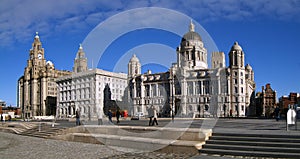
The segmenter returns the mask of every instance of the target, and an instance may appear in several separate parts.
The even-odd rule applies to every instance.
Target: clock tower
[[[30,50],[30,60],[32,60],[36,59],[40,60],[44,59],[44,48],[42,48],[42,44],[39,38],[38,32],[36,32],[36,37],[35,35],[34,42],[32,44],[32,48]]]
[[[35,116],[54,115],[56,107],[56,87],[55,78],[65,75],[72,74],[68,71],[59,71],[54,68],[54,64],[50,61],[46,62],[44,49],[41,42],[37,31],[32,44],[32,48],[29,51],[29,58],[27,61],[27,65],[24,71],[24,76],[20,77],[18,81],[18,104],[20,108],[21,106],[23,117],[28,118]]]

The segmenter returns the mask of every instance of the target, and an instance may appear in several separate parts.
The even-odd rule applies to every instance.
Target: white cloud
[[[176,10],[184,13],[202,22],[205,22],[221,20],[230,20],[237,21],[246,19],[250,19],[254,20],[268,18],[289,21],[300,21],[300,1],[294,0],[254,0],[250,1],[234,0],[195,0],[183,1],[164,0],[162,1],[158,0],[142,1],[138,0],[126,1],[119,0],[83,1],[66,0],[62,1],[58,1],[46,0],[42,1],[30,0],[2,0],[0,3],[0,33],[1,41],[0,46],[7,45],[16,41],[24,41],[24,39],[30,39],[36,31],[44,32],[45,36],[50,36],[53,31],[70,31],[69,26],[75,32],[82,30],[84,28],[94,27],[99,23],[110,16],[128,9],[151,6],[162,7]]]

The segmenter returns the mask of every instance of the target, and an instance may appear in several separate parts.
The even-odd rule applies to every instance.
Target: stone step
[[[258,152],[248,151],[230,150],[230,151],[222,149],[211,149],[205,148],[198,151],[202,154],[217,154],[223,156],[228,156],[226,155],[235,156],[239,156],[246,157],[244,156],[255,157],[259,157],[276,158],[300,158],[300,153],[285,153],[280,151],[278,152]]]
[[[20,128],[12,128],[12,132],[13,131],[17,134],[19,134],[25,131],[26,131],[26,129]]]
[[[289,135],[283,134],[285,135],[267,134],[245,134],[241,133],[237,134],[231,133],[213,133],[213,134],[203,147],[199,152],[202,153],[211,154],[241,156],[264,157],[287,158],[300,158],[300,135]]]
[[[233,145],[215,144],[205,144],[204,146],[203,144],[203,149],[219,149],[231,151],[234,150],[242,151],[257,152],[269,152],[271,153],[276,152],[293,153],[300,153],[300,148],[288,147],[269,147],[258,145],[260,146],[255,146],[237,145]]]
[[[219,140],[236,141],[253,142],[257,141],[262,142],[270,142],[287,143],[300,143],[300,138],[282,138],[266,137],[250,137],[246,135],[244,136],[214,136],[214,135],[209,139],[215,140]]]
[[[249,141],[245,142],[241,141],[235,141],[221,140],[217,140],[211,139],[207,141],[206,140],[206,144],[216,144],[233,145],[239,145],[244,146],[242,145],[253,146],[258,146],[275,147],[287,147],[300,148],[300,143],[291,143],[285,142],[287,143],[279,142],[260,142],[259,140],[255,141]]]
[[[22,128],[8,127],[3,127],[0,129],[5,130],[7,130],[5,132],[13,133],[18,134],[22,133],[23,132],[27,130]]]
[[[60,127],[54,127],[47,125],[43,125],[39,128],[40,127],[35,127],[37,128],[27,130],[20,133],[19,133],[20,135],[29,136],[44,138],[47,138],[54,135],[58,134],[66,128]]]
[[[271,138],[288,138],[288,139],[292,138],[296,139],[300,139],[300,134],[298,135],[283,134],[277,135],[279,134],[258,134],[242,133],[213,133],[213,136],[224,136],[239,137],[256,137]]]
[[[38,126],[36,125],[38,124],[33,123],[23,122],[18,124],[20,124],[20,125],[27,129],[32,129]]]
[[[52,135],[48,134],[41,134],[35,133],[37,134],[21,134],[24,136],[36,137],[41,138],[47,138]]]
[[[64,130],[64,134],[53,136],[50,138],[65,140],[69,141],[88,142],[86,143],[104,144],[110,146],[116,146],[135,149],[139,149],[145,151],[154,151],[158,150],[163,152],[178,153],[198,153],[198,151],[209,137],[211,134],[211,129],[206,130],[187,128],[189,129],[175,128],[158,127],[124,126],[109,126],[105,125],[99,126],[90,126],[86,125],[84,126],[80,126]]]
[[[159,150],[160,152],[173,153],[191,153],[195,154],[199,152],[198,151],[202,146],[205,142],[197,141],[176,140],[164,139],[158,139],[141,137],[131,136],[107,135],[109,134],[97,134],[77,133],[72,133],[67,135],[69,135],[69,137],[68,141],[83,142],[91,143],[102,144],[109,146],[114,146],[123,147],[141,150],[144,151],[155,151]]]
[[[207,129],[184,128],[175,128],[177,129],[172,128],[152,127],[130,126],[109,126],[105,125],[101,126],[91,126],[85,125],[87,126],[82,126],[69,129],[69,131],[65,133],[79,132],[83,133],[100,134],[116,135],[123,136],[132,136],[149,138],[170,139],[188,140],[197,141],[203,141],[207,140],[210,135],[211,137],[212,131]]]

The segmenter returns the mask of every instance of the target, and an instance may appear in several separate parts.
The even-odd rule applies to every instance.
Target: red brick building
[[[270,84],[269,83],[264,86],[266,87],[262,86],[262,92],[258,92],[256,95],[256,112],[258,116],[272,117],[273,112],[277,105],[276,100],[276,95],[277,95],[276,91],[272,89]]]
[[[14,112],[14,115],[16,115],[20,116],[21,114],[21,109],[17,107],[10,107],[12,106],[4,107],[0,106],[0,114],[8,114],[8,112]]]
[[[300,94],[298,93],[294,93],[292,92],[288,95],[290,96],[283,96],[279,98],[279,108],[284,111],[282,112],[285,114],[287,112],[288,108],[289,105],[293,105],[298,104],[299,106],[300,102]]]

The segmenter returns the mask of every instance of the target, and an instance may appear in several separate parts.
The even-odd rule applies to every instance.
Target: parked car
[[[138,120],[144,117],[145,117],[143,112],[138,112],[133,116],[132,115],[131,120]]]

